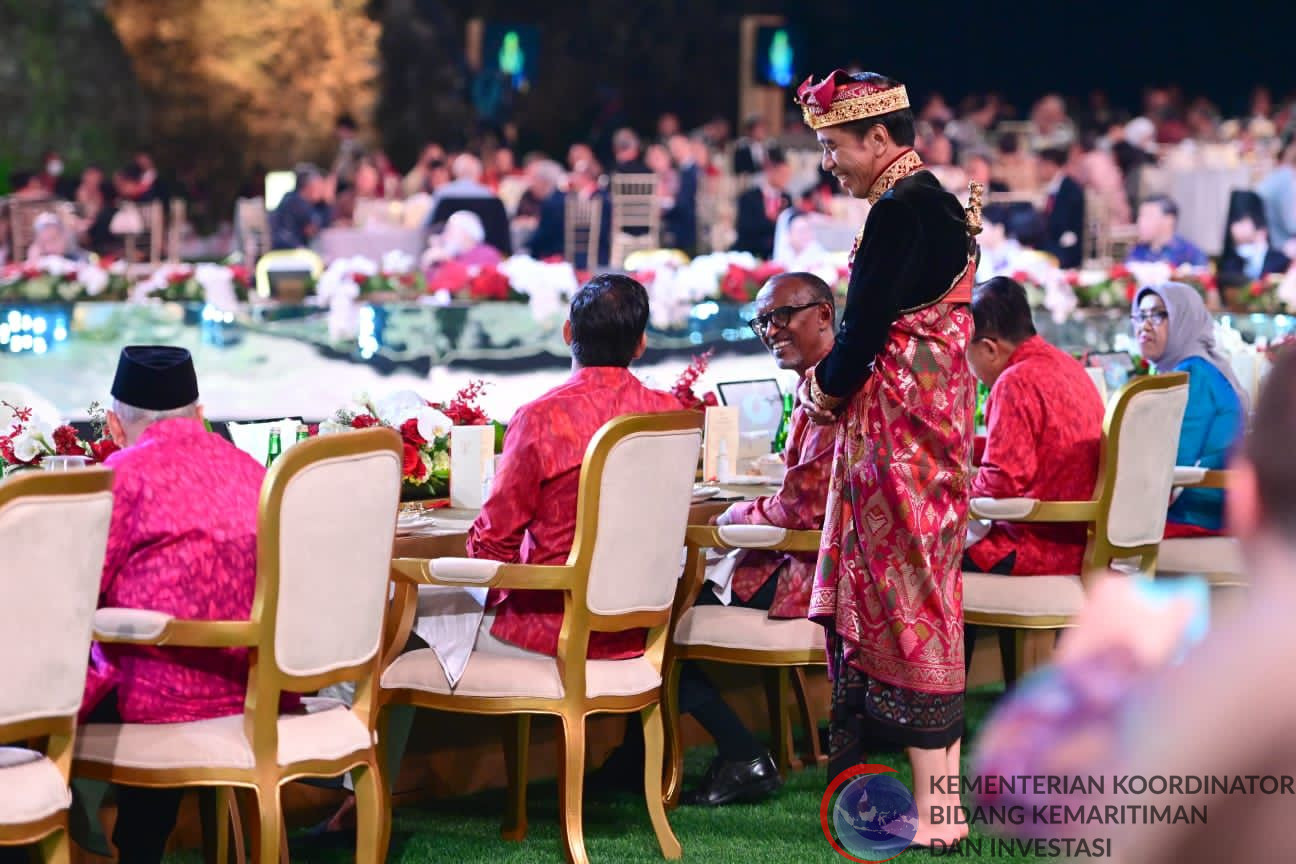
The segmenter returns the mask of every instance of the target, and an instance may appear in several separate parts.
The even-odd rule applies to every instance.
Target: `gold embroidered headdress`
[[[890,113],[911,106],[904,85],[884,87],[872,82],[858,81],[842,70],[836,70],[816,85],[811,76],[797,90],[797,102],[801,105],[805,123],[814,130]]]

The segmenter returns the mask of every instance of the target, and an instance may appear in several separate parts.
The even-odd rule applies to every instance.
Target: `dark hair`
[[[765,160],[765,166],[782,165],[789,164],[785,152],[780,147],[771,147],[766,149]]]
[[[1258,208],[1247,207],[1236,212],[1230,221],[1230,225],[1235,224],[1243,220],[1249,220],[1259,230],[1267,230],[1267,222],[1263,210]]]
[[[1020,145],[1019,136],[1015,133],[1004,133],[999,136],[997,144],[998,151],[1003,155],[1010,155],[1018,152]]]
[[[645,329],[649,313],[648,295],[643,285],[629,276],[604,273],[595,276],[581,288],[571,302],[569,316],[572,335],[571,352],[577,362],[586,367],[612,366],[628,368]]]
[[[1279,352],[1260,392],[1245,450],[1256,471],[1262,520],[1290,542],[1296,541],[1296,449],[1291,446],[1292,431],[1296,426],[1296,351],[1290,347]]]
[[[1067,164],[1069,157],[1067,151],[1061,148],[1046,148],[1039,153],[1040,159],[1053,164],[1059,167],[1063,167]]]
[[[134,181],[142,180],[145,172],[143,168],[136,161],[132,160],[124,165],[120,172],[120,176],[127,180]]]
[[[914,114],[910,108],[904,108],[896,111],[843,124],[841,128],[861,138],[874,126],[881,125],[896,144],[905,147],[913,146],[916,139]],[[848,73],[849,81],[868,83],[883,90],[899,86],[899,82],[877,73],[870,72]]]
[[[1008,227],[1011,220],[1011,210],[1008,205],[1000,203],[986,205],[982,211],[982,218],[984,222]]]
[[[1177,220],[1179,216],[1179,209],[1175,201],[1168,196],[1164,195],[1154,195],[1143,199],[1140,203],[1140,205],[1152,204],[1156,206],[1166,215],[1172,216]]]
[[[810,293],[812,302],[819,302],[826,303],[835,314],[835,298],[832,288],[820,277],[808,272],[785,272],[771,277],[770,282],[780,282],[789,281],[797,283],[807,289]]]
[[[974,338],[997,338],[1017,345],[1036,334],[1025,290],[1019,283],[1009,277],[995,277],[977,286],[973,294],[972,307],[975,329]]]

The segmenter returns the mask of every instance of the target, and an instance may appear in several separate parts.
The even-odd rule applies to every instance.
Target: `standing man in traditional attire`
[[[975,381],[964,354],[974,325],[969,306],[976,265],[972,235],[979,229],[979,188],[975,186],[967,213],[927,170],[914,150],[914,121],[904,86],[879,74],[835,72],[816,85],[810,79],[797,91],[804,117],[824,149],[822,164],[853,197],[866,197],[873,206],[854,246],[845,310],[832,351],[807,375],[805,388],[814,422],[836,425],[835,455],[819,561],[809,614],[827,628],[833,685],[829,777],[868,759],[867,748],[905,747],[911,760],[920,821],[913,844],[952,843],[966,835],[966,827],[932,823],[933,808],[957,805],[957,795],[939,793],[934,779],[958,774],[965,688],[961,562],[968,509]]]

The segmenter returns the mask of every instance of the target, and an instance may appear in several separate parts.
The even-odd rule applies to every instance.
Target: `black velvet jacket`
[[[874,204],[868,216],[851,271],[843,318],[832,351],[815,369],[818,386],[828,396],[849,397],[868,379],[874,360],[884,347],[890,327],[902,314],[931,305],[947,294],[969,261],[972,243],[967,231],[965,211],[955,196],[945,191],[931,172],[922,169],[900,179]]]

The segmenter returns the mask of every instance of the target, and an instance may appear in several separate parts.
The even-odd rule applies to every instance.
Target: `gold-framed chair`
[[[68,832],[69,785],[77,716],[82,701],[89,655],[92,617],[99,590],[112,511],[112,472],[102,469],[85,469],[66,473],[22,472],[0,482],[0,544],[5,556],[4,578],[0,578],[0,643],[6,661],[0,665],[0,746],[0,764],[0,847],[38,843],[44,862],[70,862]]]
[[[1214,588],[1245,588],[1249,585],[1238,539],[1228,536],[1167,538],[1162,540],[1158,554],[1158,574],[1201,574]],[[1193,466],[1180,466],[1175,468],[1174,487],[1179,488],[1228,489],[1232,476],[1229,470],[1214,470]]]
[[[101,609],[95,614],[95,637],[98,641],[144,645],[250,649],[250,668],[244,713],[210,720],[165,724],[91,724],[81,728],[76,747],[75,774],[103,781],[147,787],[218,787],[217,814],[228,813],[232,788],[254,790],[259,813],[255,859],[263,864],[279,861],[283,832],[280,787],[301,777],[332,777],[352,770],[358,805],[357,862],[383,862],[391,824],[375,743],[376,693],[389,589],[390,556],[399,499],[402,458],[399,439],[392,429],[372,429],[311,439],[292,448],[273,464],[262,487],[258,513],[257,586],[248,620],[182,620],[147,610]],[[283,693],[307,693],[344,681],[356,681],[355,704],[302,714],[279,714]],[[227,823],[220,819],[214,840],[217,860],[225,860]]]
[[[520,842],[526,836],[526,772],[531,714],[556,716],[561,720],[560,819],[566,859],[573,864],[588,862],[583,836],[582,803],[585,766],[585,718],[594,713],[640,713],[645,739],[645,793],[649,814],[663,856],[678,859],[683,851],[668,822],[661,795],[663,732],[660,703],[662,668],[701,438],[701,412],[623,415],[606,423],[589,443],[581,469],[574,543],[566,564],[546,566],[510,564],[458,558],[394,560],[397,615],[403,626],[391,644],[403,645],[416,601],[416,586],[427,584],[563,591],[564,610],[556,657],[518,657],[476,648],[458,682],[451,688],[432,648],[402,653],[381,675],[382,703],[486,715],[517,715],[516,726],[505,737],[505,758],[509,781],[508,806],[501,835]],[[640,629],[648,630],[644,656],[625,660],[588,660],[587,649],[591,633]]]
[[[1007,681],[1026,673],[1028,634],[1068,628],[1084,602],[1085,581],[1092,573],[1116,566],[1153,577],[1175,470],[1174,457],[1187,398],[1187,376],[1184,372],[1138,377],[1123,387],[1108,404],[1100,446],[1099,468],[1093,499],[1081,501],[1043,501],[1025,498],[1003,499],[973,498],[970,510],[974,518],[1027,523],[1087,523],[1087,542],[1081,573],[1022,576],[1007,576],[963,571],[963,601],[965,624],[1014,630],[1016,645],[1015,670],[1004,670]],[[1131,569],[1126,562],[1137,561]]]
[[[682,661],[699,661],[765,667],[770,727],[779,772],[827,761],[821,752],[817,725],[808,701],[803,667],[826,665],[825,637],[823,627],[806,619],[772,619],[765,610],[725,606],[696,606],[696,599],[705,586],[706,549],[752,549],[793,552],[818,552],[821,532],[806,530],[799,531],[764,525],[690,525],[686,534],[687,548],[685,570],[676,594],[673,633],[667,648],[662,704],[666,720],[666,745],[664,795],[668,807],[677,804],[682,787],[683,759],[678,693]],[[794,757],[788,700],[793,684],[808,742],[801,761]]]

